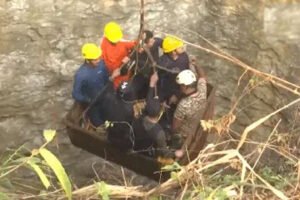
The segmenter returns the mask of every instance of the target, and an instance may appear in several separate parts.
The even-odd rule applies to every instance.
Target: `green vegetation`
[[[98,183],[97,182],[98,193],[103,200],[109,200],[109,190],[106,183],[102,181]]]
[[[6,181],[10,183],[9,179],[5,178],[17,170],[22,167],[28,167],[32,169],[37,174],[46,190],[47,190],[53,185],[47,177],[51,175],[45,173],[45,168],[50,168],[54,173],[59,183],[65,192],[66,195],[69,200],[72,199],[72,189],[70,181],[62,165],[55,155],[45,148],[48,144],[52,141],[56,134],[56,130],[44,130],[43,134],[46,141],[41,147],[37,149],[33,149],[30,156],[25,157],[18,153],[24,149],[21,147],[18,149],[5,159],[0,169],[0,182],[2,183]],[[4,199],[10,196],[4,193],[0,193],[0,199]]]
[[[72,190],[72,184],[63,166],[56,156],[46,148],[56,135],[56,131],[50,130],[44,130],[45,143],[38,148],[30,151],[30,155],[24,156],[24,150],[29,151],[22,146],[7,155],[3,155],[1,159],[0,178],[0,200],[20,199],[20,197],[27,199],[84,199],[88,198],[108,200],[112,198],[142,198],[146,196],[152,200],[170,199],[179,198],[189,200],[195,199],[214,200],[224,200],[231,199],[250,198],[256,195],[260,198],[265,199],[280,197],[287,199],[286,197],[297,197],[299,170],[295,158],[287,154],[282,157],[288,158],[286,164],[288,170],[280,173],[269,166],[257,167],[257,171],[254,171],[256,164],[252,167],[245,158],[235,149],[218,151],[214,148],[218,145],[208,145],[204,150],[200,152],[198,158],[186,166],[182,166],[176,162],[171,165],[165,165],[162,170],[171,172],[171,178],[166,182],[161,184],[149,191],[145,191],[142,187],[109,185],[103,181],[97,182],[89,186],[74,190]],[[40,188],[30,184],[22,183],[28,188],[35,188],[34,192],[28,192],[28,194],[20,193],[15,190],[15,183],[9,179],[11,175],[22,168],[29,169],[35,173],[40,182]],[[275,148],[275,145],[267,144],[267,148]],[[279,145],[276,149],[282,149]],[[261,154],[264,152],[259,150]]]

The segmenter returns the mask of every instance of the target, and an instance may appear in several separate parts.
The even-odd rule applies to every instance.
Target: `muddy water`
[[[102,33],[103,25],[110,20],[117,20],[124,28],[125,38],[132,39],[136,37],[139,26],[139,5],[137,0],[106,0],[102,1],[90,0],[42,0],[0,0],[0,111],[0,152],[13,148],[25,143],[28,148],[34,148],[43,143],[42,130],[49,128],[58,130],[59,136],[51,148],[60,158],[71,175],[79,185],[85,183],[95,176],[94,170],[105,180],[108,176],[107,169],[113,168],[117,178],[122,176],[120,167],[112,167],[103,160],[73,146],[65,135],[65,127],[61,120],[72,104],[71,93],[73,74],[82,61],[80,55],[80,47],[85,42],[92,42],[99,43]],[[191,42],[208,46],[199,36],[200,34],[216,44],[220,48],[259,69],[282,77],[299,84],[300,67],[299,52],[300,36],[299,32],[300,18],[299,13],[300,5],[296,3],[269,3],[265,5],[259,0],[248,1],[236,0],[192,0],[172,1],[145,0],[145,19],[147,28],[175,34]],[[231,64],[206,53],[187,47],[188,52],[197,56],[200,64],[204,66],[210,80],[213,84],[218,85],[218,106],[216,110],[217,117],[227,112],[235,95],[231,92],[235,89],[238,80],[243,71]],[[238,131],[255,119],[268,113],[294,98],[294,96],[267,84],[258,90],[250,97],[242,101],[237,113],[239,120],[235,123]],[[294,121],[292,109],[277,116],[283,118],[287,127]],[[263,128],[264,132],[272,127],[272,121]],[[138,183],[145,180],[140,177],[134,176]],[[268,135],[258,133],[256,137],[263,138]]]

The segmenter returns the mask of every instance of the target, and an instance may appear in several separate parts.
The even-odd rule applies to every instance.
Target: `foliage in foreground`
[[[260,167],[255,171],[255,165],[250,165],[248,161],[237,150],[233,149],[217,151],[219,144],[215,145],[209,145],[200,153],[196,159],[191,162],[186,166],[181,166],[177,163],[163,167],[162,170],[171,172],[171,178],[167,181],[148,191],[139,186],[124,186],[110,185],[102,181],[73,191],[70,180],[61,164],[53,154],[44,147],[53,139],[55,132],[49,132],[45,131],[44,134],[47,142],[38,149],[33,150],[29,157],[20,157],[18,153],[21,148],[6,158],[2,165],[0,173],[0,183],[4,181],[10,174],[21,167],[27,167],[34,171],[45,189],[40,194],[25,194],[11,193],[7,190],[0,190],[0,199],[26,199],[30,198],[39,199],[64,199],[64,196],[70,199],[87,199],[87,198],[108,200],[111,198],[140,198],[147,197],[152,200],[169,199],[203,199],[208,200],[245,199],[295,199],[299,198],[298,185],[298,167],[296,158],[286,153],[283,157],[288,159],[286,165],[290,167],[290,170],[280,174],[276,172],[273,168],[266,166]],[[267,143],[266,148],[276,148]],[[51,173],[56,176],[51,178]],[[282,148],[278,145],[277,149]]]
[[[72,199],[72,188],[71,183],[67,174],[66,173],[64,168],[61,163],[53,153],[46,149],[46,145],[52,141],[56,134],[56,130],[44,130],[43,135],[46,141],[41,147],[37,149],[33,149],[30,156],[23,156],[19,153],[24,149],[21,147],[12,154],[5,158],[1,165],[0,172],[0,182],[7,180],[7,177],[13,173],[18,169],[22,167],[26,167],[32,169],[36,173],[44,187],[47,191],[51,186],[55,187],[59,182],[61,188],[64,190],[66,196],[69,200]],[[54,173],[58,181],[54,180],[52,182],[56,184],[52,184],[49,178],[51,174],[51,170]],[[0,195],[1,199],[9,199],[8,195],[2,192]]]

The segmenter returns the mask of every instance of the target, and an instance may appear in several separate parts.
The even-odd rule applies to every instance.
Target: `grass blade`
[[[43,148],[39,150],[40,153],[43,158],[54,172],[61,185],[65,192],[69,200],[72,198],[72,189],[71,184],[69,178],[66,173],[61,163],[56,157],[54,154],[53,154],[48,150],[44,148]]]
[[[56,130],[54,130],[48,129],[50,130],[45,130],[43,131],[43,135],[47,142],[51,142],[55,136],[56,134]]]
[[[107,187],[106,183],[103,181],[99,182],[101,183],[97,183],[98,190],[98,194],[100,195],[103,200],[107,200],[111,199],[109,197],[109,189]]]
[[[31,161],[28,161],[28,163],[33,169],[37,174],[39,177],[41,181],[47,190],[50,187],[50,183],[47,177],[40,167],[38,165]]]

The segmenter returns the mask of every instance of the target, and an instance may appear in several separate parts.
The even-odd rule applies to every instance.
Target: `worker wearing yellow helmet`
[[[87,43],[83,45],[81,51],[83,57],[87,62],[91,62],[90,61],[95,64],[96,64],[100,61],[101,53],[102,55],[102,50],[96,45],[92,43]]]
[[[106,84],[108,80],[108,74],[103,60],[101,60],[101,56],[102,52],[100,48],[95,44],[91,43],[87,43],[82,46],[81,51],[84,61],[75,74],[72,95],[75,101],[83,107],[87,107],[95,98],[97,95]],[[87,114],[93,124],[97,126],[103,123],[102,119],[96,109],[90,109]]]
[[[164,53],[159,59],[158,64],[170,70],[176,71],[178,73],[186,69],[189,69],[189,58],[187,54],[184,50],[184,44],[182,40],[177,37],[173,36],[167,36],[163,39],[162,48]],[[164,71],[159,71],[159,75],[160,79],[159,88],[160,97],[162,101],[166,101],[168,105],[176,103],[176,96],[178,97],[180,92],[178,84],[176,84],[176,73],[171,73]]]
[[[159,56],[158,65],[170,70],[174,71],[174,74],[167,71],[160,70],[158,71],[159,75],[158,92],[160,100],[166,104],[169,108],[166,112],[164,117],[162,119],[164,126],[169,127],[171,126],[172,122],[173,115],[175,111],[176,105],[181,94],[179,86],[176,82],[176,77],[178,73],[186,69],[189,69],[189,58],[187,54],[184,50],[184,45],[183,41],[179,38],[175,36],[171,36],[167,35],[163,40],[162,47],[163,51],[163,55]]]
[[[119,84],[124,81],[128,80],[130,75],[127,74],[123,75],[120,74],[120,68],[123,63],[127,63],[130,60],[128,56],[131,51],[136,44],[136,41],[127,41],[123,40],[123,34],[122,29],[120,25],[113,21],[111,21],[106,24],[104,28],[104,38],[103,36],[100,46],[101,44],[101,49],[103,50],[102,57],[106,65],[108,71],[110,75],[117,75],[115,79],[113,80],[115,89],[118,88]]]
[[[163,48],[163,52],[166,53],[170,53],[174,51],[179,51],[180,54],[183,50],[184,43],[180,39],[173,36],[166,36],[163,41],[162,48]]]
[[[112,22],[107,23],[104,28],[104,35],[110,42],[115,43],[119,42],[123,37],[123,33],[121,28],[120,25],[115,22],[112,21]]]

